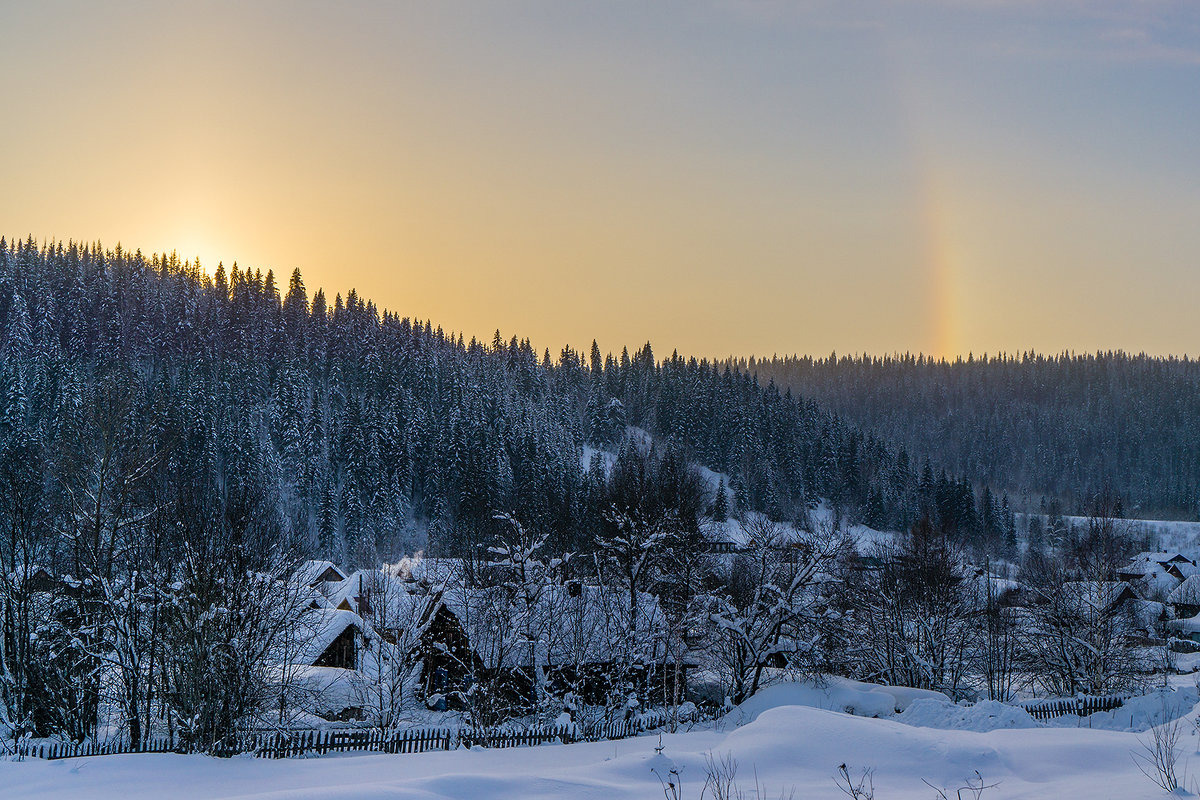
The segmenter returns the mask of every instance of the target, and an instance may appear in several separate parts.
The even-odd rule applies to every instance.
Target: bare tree
[[[1172,719],[1168,709],[1164,706],[1158,724],[1150,728],[1148,736],[1141,740],[1142,751],[1130,753],[1139,771],[1168,793],[1174,793],[1180,786],[1181,778],[1178,761],[1180,756],[1179,739],[1182,732],[1182,723],[1177,717]]]
[[[361,698],[364,708],[370,711],[376,725],[385,731],[393,729],[405,720],[406,693],[412,693],[420,664],[422,643],[430,621],[430,606],[434,599],[430,595],[411,592],[386,567],[361,576],[366,583],[359,610],[370,630],[363,667],[368,679],[362,682]]]
[[[1019,618],[1015,609],[1002,602],[1002,594],[990,571],[990,565],[985,565],[980,585],[976,585],[976,603],[981,621],[977,639],[978,669],[984,681],[989,700],[1008,701],[1011,697],[1016,683],[1019,654]]]
[[[63,534],[73,553],[74,573],[80,580],[78,592],[79,635],[90,655],[106,665],[117,706],[121,709],[130,740],[136,745],[142,742],[153,696],[152,669],[161,640],[156,636],[158,619],[157,588],[161,580],[165,545],[162,526],[154,523],[163,506],[150,488],[155,473],[163,463],[166,444],[141,426],[134,412],[135,399],[117,374],[104,387],[105,391],[92,401],[91,416],[81,443],[78,467],[64,485],[70,514]]]
[[[712,667],[723,677],[731,702],[738,703],[758,690],[766,669],[776,657],[802,658],[815,631],[815,625],[824,608],[822,589],[832,578],[835,564],[851,546],[851,540],[836,526],[819,526],[816,532],[795,531],[761,516],[752,516],[746,524],[749,542],[745,552],[736,559],[730,584],[724,595],[706,598],[711,634],[707,649]]]
[[[963,583],[962,556],[943,534],[935,531],[927,518],[921,519],[900,545],[879,545],[872,555],[873,563],[862,570],[851,595],[857,627],[855,633],[862,645],[855,651],[863,677],[891,684],[938,690],[954,696],[961,691],[969,664],[968,653],[975,632],[974,609]]]
[[[1024,581],[1030,595],[1028,607],[1022,612],[1020,631],[1022,656],[1028,669],[1045,691],[1062,696],[1079,693],[1103,695],[1131,688],[1139,682],[1142,669],[1142,654],[1128,645],[1135,629],[1129,608],[1122,600],[1128,585],[1117,581],[1080,580],[1057,559],[1045,558],[1026,565]]]
[[[293,638],[305,629],[311,595],[292,579],[294,562],[275,556],[263,569],[248,569],[231,559],[215,559],[189,548],[170,592],[165,634],[171,645],[165,661],[164,690],[170,717],[186,747],[209,752],[227,747],[250,722],[271,710],[291,688],[281,665],[289,663],[299,644]]]

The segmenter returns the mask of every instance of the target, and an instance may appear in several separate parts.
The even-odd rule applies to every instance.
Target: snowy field
[[[1152,548],[1162,551],[1178,552],[1194,560],[1200,560],[1200,522],[1145,519],[1123,519],[1118,522],[1132,537],[1148,539]],[[1083,529],[1088,523],[1088,518],[1080,516],[1064,516],[1063,520],[1068,524]],[[1048,518],[1044,515],[1035,515],[1017,513],[1017,518],[1020,529],[1024,530],[1028,524],[1028,519],[1034,516],[1038,516],[1045,522]]]
[[[938,797],[928,783],[952,796],[977,771],[991,787],[982,798],[1155,798],[1168,796],[1137,769],[1133,758],[1150,734],[1090,728],[1072,717],[1053,727],[1038,725],[1019,709],[982,703],[972,709],[954,706],[930,693],[846,685],[824,690],[803,686],[774,687],[731,714],[749,721],[727,720],[726,730],[707,730],[661,736],[645,737],[604,743],[398,755],[372,755],[277,761],[240,758],[221,760],[203,756],[135,755],[53,761],[0,762],[0,796],[7,798],[94,798],[132,800],[167,798],[296,798],[362,800],[386,798],[494,800],[556,798],[651,800],[665,796],[658,776],[669,779],[673,769],[682,778],[681,798],[697,800],[706,777],[706,755],[737,760],[736,784],[753,799],[757,783],[762,797],[845,798],[834,779],[843,762],[853,777],[873,769],[874,795],[881,800]],[[1193,725],[1195,689],[1169,695],[1188,702],[1180,746],[1183,762],[1193,761],[1200,776],[1200,757]],[[844,713],[846,706],[859,713],[895,714],[890,718],[872,718]]]

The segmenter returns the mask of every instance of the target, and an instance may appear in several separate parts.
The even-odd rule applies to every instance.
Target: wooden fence
[[[1113,710],[1122,706],[1127,698],[1123,696],[1077,696],[1079,697],[1053,700],[1031,701],[1020,705],[1035,719],[1044,720],[1066,715],[1087,716],[1094,713]]]
[[[368,752],[397,754],[456,749],[462,747],[503,748],[540,745],[551,742],[568,743],[628,738],[664,725],[670,720],[670,712],[655,712],[629,720],[588,726],[566,725],[535,726],[525,729],[490,728],[461,728],[407,729],[387,731],[376,729],[340,729],[249,732],[235,735],[214,751],[214,755],[225,757],[248,753],[261,758],[282,758],[325,755],[331,753]],[[9,752],[19,758],[30,757],[54,759],[138,753],[188,752],[188,748],[176,736],[151,738],[138,747],[127,743],[89,744],[58,743],[18,744]]]

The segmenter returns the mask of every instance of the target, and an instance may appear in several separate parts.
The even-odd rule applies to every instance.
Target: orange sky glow
[[[448,3],[390,3],[6,4],[0,29],[0,83],[6,108],[0,128],[0,234],[71,239],[198,257],[209,272],[222,260],[287,275],[299,266],[310,290],[357,291],[383,307],[488,340],[495,328],[556,352],[564,344],[615,351],[651,340],[658,355],[923,352],[937,354],[1111,349],[1195,355],[1200,323],[1194,308],[1200,281],[1200,11],[1184,2],[1037,3],[912,0],[894,3]]]

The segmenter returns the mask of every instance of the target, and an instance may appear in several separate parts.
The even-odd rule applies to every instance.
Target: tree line
[[[1031,352],[941,360],[921,355],[748,358],[727,360],[728,366],[757,374],[762,382],[790,388],[921,459],[1013,498],[1023,511],[1043,512],[1054,502],[1071,513],[1085,514],[1090,498],[1110,487],[1124,497],[1130,516],[1197,519],[1200,502],[1200,362],[1185,357],[1159,357],[1110,351],[1091,354],[1065,353],[1049,356]]]

